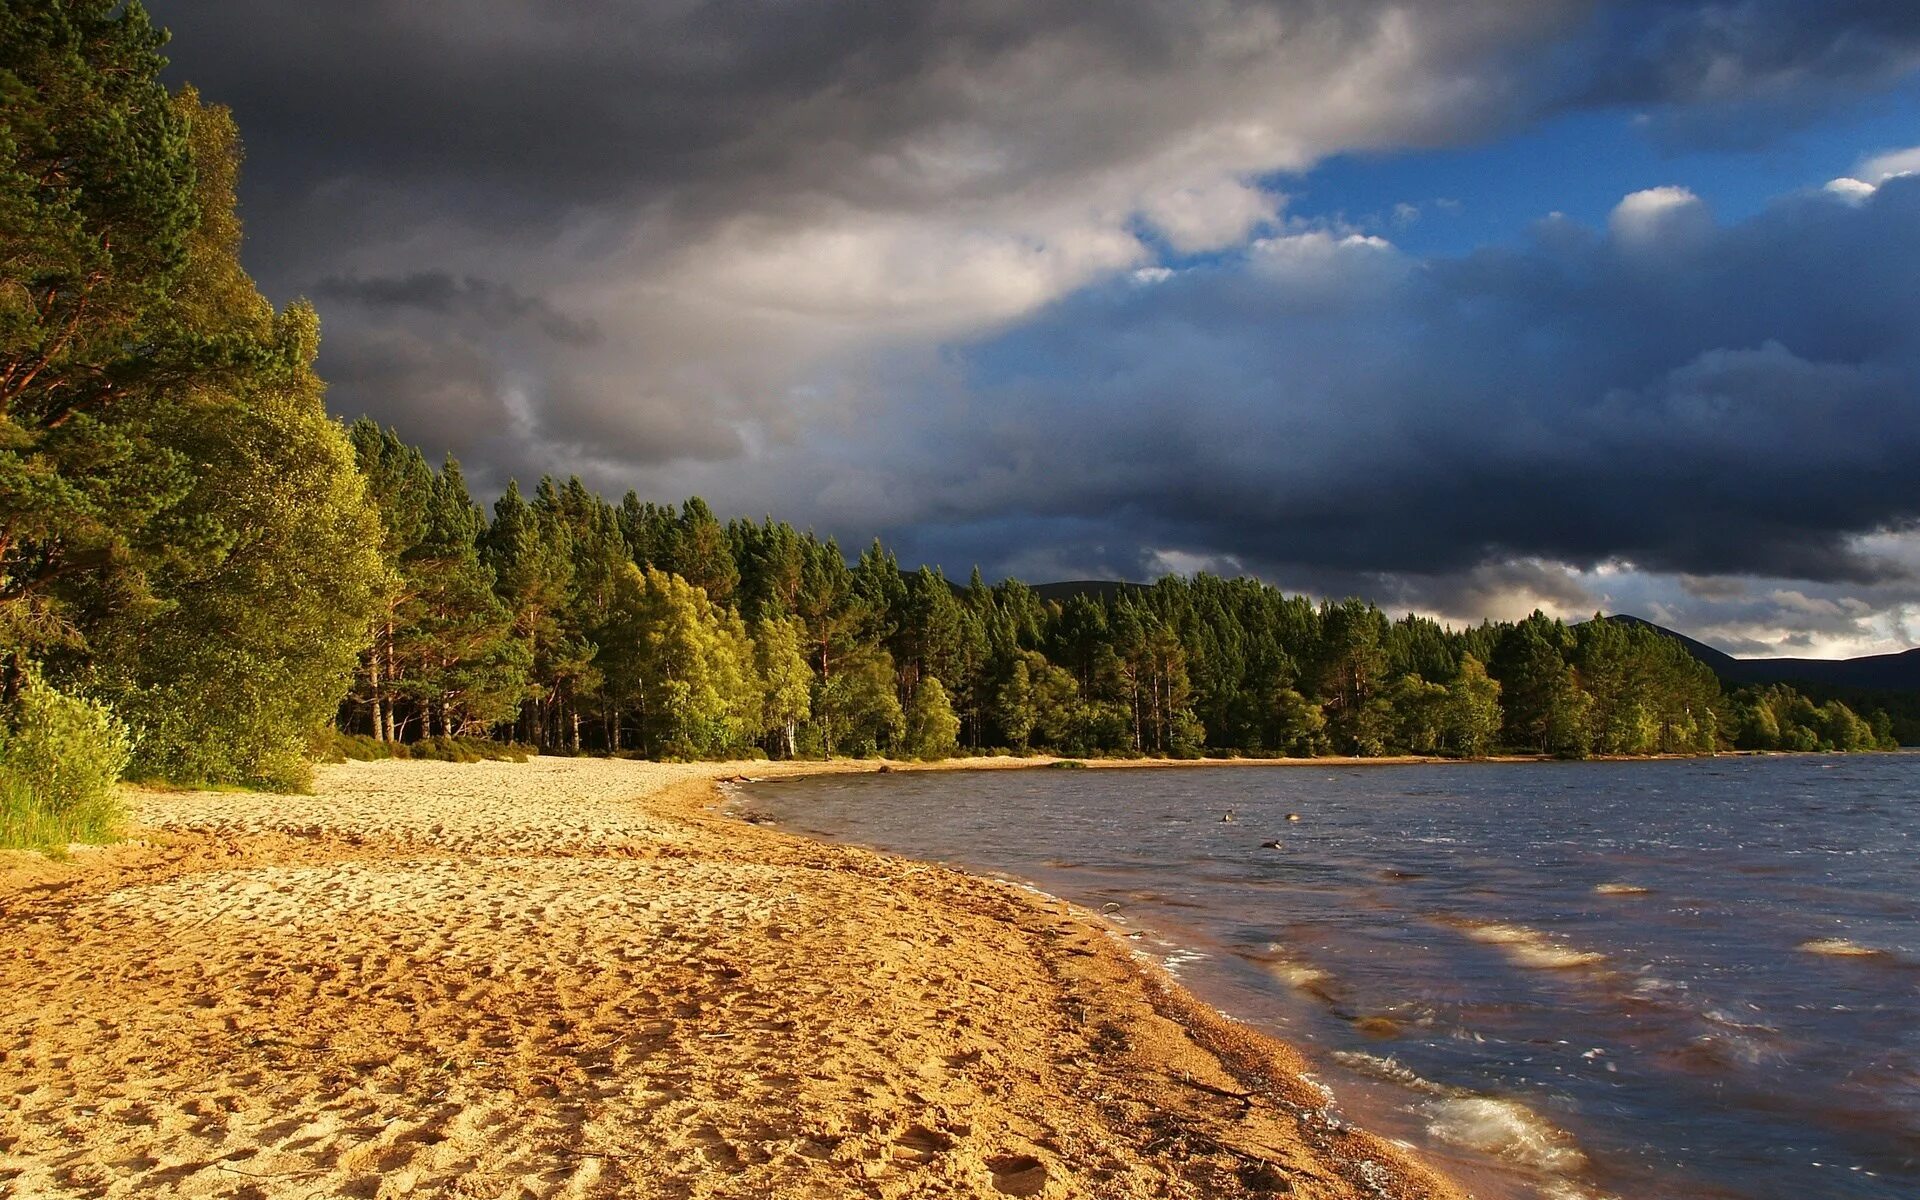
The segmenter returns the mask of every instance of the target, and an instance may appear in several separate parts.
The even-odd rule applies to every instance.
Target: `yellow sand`
[[[873,853],[811,843],[710,812],[715,778],[813,769],[541,759],[525,764],[355,763],[323,768],[314,796],[139,793],[140,842],[56,862],[15,853],[0,863],[0,1194],[22,1197],[908,1197],[1458,1196],[1396,1147],[1330,1123],[1293,1054],[1197,1007],[1087,915],[990,881]]]

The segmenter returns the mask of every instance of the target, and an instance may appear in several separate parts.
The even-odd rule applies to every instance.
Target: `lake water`
[[[825,777],[755,785],[745,800],[791,829],[1024,880],[1106,914],[1208,1002],[1303,1049],[1349,1118],[1422,1147],[1482,1196],[1623,1197],[1632,1200],[1889,1200],[1920,1195],[1920,754],[1613,763],[1007,771]]]

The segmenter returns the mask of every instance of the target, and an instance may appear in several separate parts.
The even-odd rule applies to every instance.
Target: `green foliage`
[[[0,726],[0,847],[57,847],[72,842],[104,842],[116,836],[122,815],[116,784],[128,764],[131,748],[125,728],[104,705],[60,692],[30,676]]]
[[[1443,748],[1453,714],[1449,689],[1442,684],[1429,682],[1415,674],[1403,674],[1388,688],[1386,703],[1393,727],[1395,748],[1419,755],[1435,754]]]
[[[0,286],[0,410],[26,430],[52,430],[78,414],[118,400],[117,393],[189,357],[192,334],[175,320],[174,289],[186,267],[189,239],[200,218],[188,124],[161,82],[163,34],[153,27],[141,6],[108,0],[20,0],[0,7],[0,262],[5,264],[5,286]]]
[[[311,365],[318,346],[317,318],[302,304],[277,315],[240,268],[234,197],[240,146],[230,117],[187,91],[170,98],[158,82],[160,40],[138,7],[73,0],[9,5],[0,11],[0,190],[0,308],[0,648],[7,692],[16,691],[34,659],[61,685],[105,699],[131,726],[136,774],[297,787],[310,738],[331,717],[380,586],[374,528],[344,435],[325,414]]]
[[[1031,665],[1024,656],[1015,659],[1010,665],[996,697],[993,715],[1009,746],[1017,752],[1024,752],[1028,747],[1039,714],[1031,678]]]
[[[640,617],[640,595],[617,574],[627,561],[678,562],[714,528],[705,505],[603,504],[578,484],[544,482],[529,503],[512,487],[475,534],[495,572],[495,589],[533,652],[517,723],[544,747],[691,756],[753,752],[824,755],[923,752],[930,679],[956,724],[955,747],[1095,755],[1402,753],[1482,756],[1503,748],[1567,756],[1705,751],[1720,745],[1724,703],[1715,680],[1673,641],[1641,628],[1594,621],[1573,628],[1538,614],[1519,623],[1455,631],[1414,615],[1395,622],[1357,599],[1317,606],[1250,580],[1178,579],[1050,604],[1017,580],[955,588],[931,568],[908,573],[877,543],[849,565],[835,544],[773,521],[734,521],[723,530],[734,568],[728,605],[683,580],[684,599]],[[1855,727],[1832,715],[1809,736],[1862,740]],[[729,647],[684,676],[656,661],[703,663],[709,642]],[[744,658],[726,623],[748,631]],[[702,672],[738,682],[718,686],[699,685]]]
[[[1322,706],[1292,688],[1284,688],[1275,693],[1270,735],[1265,747],[1293,757],[1312,757],[1328,753],[1331,745],[1327,729],[1327,723]]]
[[[154,591],[165,606],[130,623],[103,616],[95,634],[97,687],[137,729],[135,772],[142,776],[297,788],[308,778],[304,752],[314,733],[328,722],[349,682],[384,580],[375,526],[345,433],[323,411],[318,383],[307,373],[298,382],[269,380],[219,404],[218,419],[182,419],[154,437],[169,440],[202,466],[192,489],[175,508],[175,517],[216,532],[219,553],[156,572]],[[286,336],[311,344],[311,314],[292,312]]]
[[[767,704],[763,683],[755,668],[755,647],[738,615],[712,605],[703,590],[654,568],[643,571],[629,563],[617,581],[607,625],[609,652],[603,659],[608,693],[636,720],[641,746],[657,756],[697,757],[742,747],[765,732]]]
[[[1470,654],[1461,654],[1457,679],[1448,685],[1441,738],[1442,747],[1449,753],[1465,757],[1483,757],[1492,751],[1502,722],[1500,703],[1500,684],[1491,678],[1479,659]]]
[[[85,617],[74,610],[109,580],[122,608],[146,603],[139,552],[153,548],[149,528],[187,486],[188,463],[111,419],[120,411],[141,409],[166,382],[192,374],[203,338],[182,321],[178,292],[189,271],[192,234],[202,215],[188,115],[160,83],[162,37],[140,7],[103,0],[40,0],[0,5],[0,655],[5,655],[8,693],[17,691],[31,657],[85,646]]]
[[[951,757],[957,752],[960,721],[953,709],[944,687],[936,676],[922,677],[906,712],[902,750],[907,756],[931,760]]]
[[[532,640],[515,635],[513,614],[495,593],[493,574],[479,556],[478,537],[484,523],[468,492],[458,463],[449,457],[438,473],[394,432],[362,418],[348,429],[358,466],[382,525],[381,554],[386,580],[370,643],[362,652],[353,695],[376,739],[396,741],[411,727],[429,736],[470,736],[517,716],[533,654]]]
[[[1748,750],[1817,751],[1853,752],[1897,748],[1890,718],[1883,712],[1875,713],[1872,719],[1863,719],[1838,699],[1819,705],[1783,684],[1743,689],[1731,698],[1730,731],[1735,747]]]
[[[842,658],[833,674],[815,686],[813,709],[822,754],[829,758],[837,754],[866,758],[890,748],[904,731],[905,715],[894,688],[891,656],[881,649],[861,647]]]
[[[784,757],[792,757],[797,751],[798,727],[812,715],[812,674],[802,650],[804,631],[796,618],[765,618],[752,626],[753,660],[761,697],[758,726]]]

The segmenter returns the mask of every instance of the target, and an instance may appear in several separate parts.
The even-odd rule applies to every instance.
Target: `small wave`
[[[1205,961],[1211,957],[1204,952],[1183,948],[1176,948],[1165,953],[1161,958],[1161,966],[1170,974],[1177,978],[1181,977],[1184,968],[1194,963]]]
[[[1357,1051],[1335,1051],[1331,1057],[1347,1068],[1357,1073],[1397,1085],[1410,1090],[1434,1096],[1453,1097],[1460,1094],[1454,1089],[1424,1078],[1390,1057],[1377,1056]]]
[[[1390,1057],[1382,1057],[1355,1051],[1338,1051],[1331,1056],[1349,1070],[1434,1098],[1426,1107],[1429,1134],[1443,1142],[1487,1154],[1546,1173],[1565,1176],[1585,1169],[1588,1160],[1571,1135],[1519,1101],[1484,1095],[1424,1078]],[[1591,1195],[1581,1190],[1561,1190],[1550,1193],[1570,1197]]]
[[[1578,1172],[1587,1165],[1587,1158],[1569,1135],[1518,1101],[1482,1096],[1456,1096],[1436,1102],[1430,1110],[1429,1131],[1438,1140],[1488,1154],[1541,1171],[1563,1175]]]
[[[1641,885],[1619,882],[1609,882],[1596,885],[1593,890],[1596,894],[1606,896],[1633,896],[1650,894],[1651,889]]]
[[[1721,1027],[1746,1033],[1769,1034],[1777,1034],[1781,1031],[1775,1026],[1753,1021],[1744,1021],[1720,1009],[1706,1009],[1701,1014],[1704,1020]]]
[[[1888,951],[1868,946],[1840,937],[1816,938],[1803,942],[1797,948],[1802,952],[1833,957],[1882,958],[1890,956]]]
[[[1469,923],[1463,929],[1470,939],[1500,946],[1517,965],[1538,969],[1569,969],[1594,965],[1606,961],[1606,955],[1597,952],[1580,950],[1554,941],[1544,932],[1521,925],[1504,923]]]
[[[1268,971],[1274,978],[1290,987],[1324,998],[1326,997],[1326,986],[1333,978],[1330,972],[1301,962],[1286,960],[1279,960],[1268,965]]]

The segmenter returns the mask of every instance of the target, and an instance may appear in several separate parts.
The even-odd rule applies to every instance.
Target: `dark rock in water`
[[[1261,843],[1261,848],[1266,849],[1279,850],[1284,849],[1283,844],[1276,840],[1270,840]]]
[[[892,773],[893,769],[892,767],[886,764],[881,764],[877,769],[877,773]]]
[[[740,819],[748,823],[758,825],[771,824],[774,818],[766,813],[755,811],[743,811],[738,814]]]

